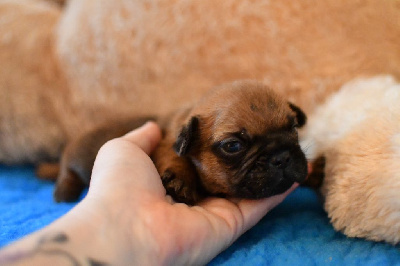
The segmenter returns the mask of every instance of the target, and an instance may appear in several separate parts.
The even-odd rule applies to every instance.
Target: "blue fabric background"
[[[272,211],[253,228],[240,238],[228,249],[213,260],[209,265],[358,265],[400,265],[400,245],[394,246],[357,239],[349,239],[342,234],[334,231],[314,192],[306,188],[299,188],[293,193],[280,205]],[[36,179],[32,167],[9,167],[0,165],[0,247],[43,227],[70,210],[76,204],[53,203],[52,195],[54,184]]]

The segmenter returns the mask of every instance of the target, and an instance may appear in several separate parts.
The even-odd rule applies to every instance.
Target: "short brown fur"
[[[75,136],[115,116],[165,115],[177,106],[198,100],[209,88],[219,84],[247,78],[261,80],[270,85],[309,114],[327,97],[344,83],[357,76],[388,73],[400,78],[400,31],[399,0],[372,0],[356,1],[336,0],[316,1],[266,0],[244,1],[231,0],[217,1],[156,0],[144,1],[119,0],[113,1],[69,0],[63,8],[44,0],[8,0],[0,3],[0,35],[0,133],[0,163],[38,162],[58,158],[64,145]]]

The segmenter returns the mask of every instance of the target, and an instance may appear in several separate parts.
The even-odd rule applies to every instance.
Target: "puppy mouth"
[[[235,196],[245,198],[258,199],[272,196],[283,193],[287,190],[296,182],[300,183],[304,181],[308,174],[308,165],[304,154],[300,151],[284,151],[266,158],[260,157],[243,177],[237,186]]]
[[[265,180],[270,178],[269,176],[263,173],[258,174],[252,174],[248,179],[257,181],[253,182],[247,182],[237,190],[237,197],[247,198],[252,199],[257,199],[269,197],[283,193],[287,190],[296,182],[291,178],[289,178],[282,176],[278,178],[274,178],[273,183],[266,184]]]

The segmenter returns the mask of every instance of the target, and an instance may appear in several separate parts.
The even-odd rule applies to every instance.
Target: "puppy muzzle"
[[[248,198],[264,198],[283,193],[287,190],[296,182],[301,183],[307,178],[307,162],[304,153],[297,147],[289,150],[285,150],[273,153],[272,155],[263,155],[259,157],[250,171],[249,170],[238,186],[237,193],[241,195],[235,195],[238,196]]]

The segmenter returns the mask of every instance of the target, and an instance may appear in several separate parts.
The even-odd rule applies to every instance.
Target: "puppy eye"
[[[243,143],[239,140],[227,140],[223,142],[222,141],[221,148],[225,153],[231,154],[235,154],[241,152],[244,148],[244,147]]]

